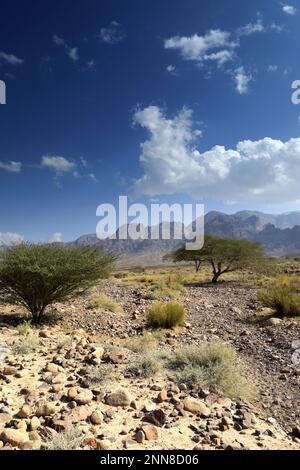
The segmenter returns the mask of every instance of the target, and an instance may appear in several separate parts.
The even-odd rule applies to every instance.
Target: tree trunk
[[[212,279],[212,283],[217,283],[220,276],[221,276],[222,272],[215,272]]]

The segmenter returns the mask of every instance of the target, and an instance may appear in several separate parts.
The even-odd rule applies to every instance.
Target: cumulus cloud
[[[246,94],[248,91],[248,86],[252,79],[252,75],[248,73],[246,73],[245,68],[241,66],[236,69],[233,76],[235,84],[236,91],[241,95]]]
[[[23,63],[23,59],[18,58],[18,57],[13,54],[9,54],[4,52],[0,52],[0,65],[2,61],[9,63],[11,65],[20,65]]]
[[[119,43],[125,39],[126,35],[123,31],[122,32],[121,26],[117,21],[113,21],[106,27],[102,27],[99,34],[99,39],[100,37],[101,41],[107,44],[114,45]]]
[[[201,36],[197,34],[189,37],[185,36],[175,36],[165,40],[164,47],[168,49],[178,50],[183,58],[184,60],[195,61],[201,63],[208,60],[214,60],[220,65],[224,64],[227,61],[232,59],[233,55],[233,50],[238,44],[232,41],[230,33],[219,29],[208,31],[206,34]]]
[[[22,243],[24,241],[24,237],[23,236],[16,233],[6,232],[5,233],[1,232],[0,233],[0,246],[9,246]]]
[[[22,164],[21,162],[11,161],[9,163],[5,163],[0,161],[0,169],[10,173],[20,173],[22,168]]]
[[[55,45],[63,47],[67,55],[73,62],[77,62],[79,59],[78,48],[76,47],[72,47],[68,45],[67,41],[60,37],[55,34],[52,38],[53,42]]]
[[[140,162],[144,172],[143,176],[135,182],[134,189],[136,194],[151,197],[164,194],[186,194],[199,200],[210,198],[225,202],[286,203],[300,200],[300,190],[299,186],[300,172],[300,138],[291,139],[285,142],[267,137],[257,141],[245,140],[237,143],[236,148],[228,149],[221,145],[217,145],[206,151],[202,152],[196,148],[196,142],[199,137],[199,130],[194,126],[192,111],[185,108],[172,118],[168,118],[161,109],[155,106],[150,106],[144,109],[136,110],[133,121],[148,131],[149,135],[148,139],[141,144]]]
[[[292,6],[293,5],[284,4],[282,7],[283,12],[291,16],[295,16],[297,14],[297,10],[296,7]]]
[[[52,236],[49,241],[49,243],[61,243],[63,240],[62,235],[63,234],[59,232],[55,232]]]
[[[75,171],[76,165],[74,162],[68,160],[64,157],[60,156],[49,156],[47,155],[42,157],[41,164],[42,167],[48,168],[54,171],[58,174],[66,173]]]

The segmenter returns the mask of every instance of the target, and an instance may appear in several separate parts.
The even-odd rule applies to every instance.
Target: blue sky
[[[0,107],[0,232],[2,239],[20,235],[27,239],[50,240],[58,232],[64,240],[71,240],[85,233],[96,232],[96,207],[102,203],[117,203],[118,195],[127,194],[134,200],[148,203],[153,200],[164,202],[204,202],[206,211],[214,209],[230,212],[246,208],[275,212],[300,210],[299,178],[300,174],[300,107],[291,103],[291,83],[300,78],[299,44],[300,38],[300,1],[254,0],[250,2],[238,0],[140,0],[32,1],[1,0],[0,23],[0,79],[6,82],[7,104]]]

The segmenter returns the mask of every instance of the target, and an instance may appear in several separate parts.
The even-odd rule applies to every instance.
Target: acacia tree
[[[205,259],[211,264],[213,272],[212,282],[217,283],[219,279],[223,274],[241,270],[254,268],[256,267],[263,268],[267,262],[267,258],[259,243],[255,243],[245,240],[241,240],[213,237],[208,237],[207,244],[205,248]]]
[[[105,254],[98,248],[65,246],[53,244],[34,244],[25,243],[11,247],[2,253],[0,259],[0,295],[7,302],[24,306],[31,313],[33,322],[38,323],[43,315],[47,306],[55,302],[63,301],[83,294],[100,279],[108,275],[115,259],[113,255]]]
[[[202,265],[203,257],[201,250],[187,251],[185,247],[185,245],[183,245],[183,246],[176,250],[176,251],[166,254],[162,260],[167,261],[169,260],[175,262],[173,263],[182,262],[192,262],[194,263],[196,272],[199,272],[201,265]]]
[[[240,240],[223,238],[205,235],[204,247],[200,250],[192,251],[187,251],[184,246],[168,255],[168,259],[172,259],[174,262],[187,261],[194,261],[197,273],[204,262],[211,264],[213,273],[212,278],[212,283],[217,283],[219,279],[223,274],[245,269],[254,268],[262,268],[266,265],[267,259],[260,244],[244,240]]]

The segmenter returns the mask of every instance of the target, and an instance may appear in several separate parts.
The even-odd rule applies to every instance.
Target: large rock
[[[211,413],[209,408],[205,405],[205,403],[199,400],[192,398],[186,398],[183,403],[184,409],[185,410],[193,414],[197,414],[203,417],[209,417]]]
[[[78,405],[85,405],[91,403],[93,399],[93,395],[92,391],[88,390],[81,390],[74,398],[74,399]]]
[[[101,412],[102,411],[96,410],[91,414],[90,419],[92,423],[93,424],[98,425],[102,423],[103,421],[103,416]]]
[[[36,414],[36,416],[40,417],[44,417],[49,416],[55,414],[57,410],[55,404],[50,402],[45,402],[47,403],[39,403],[37,407]]]
[[[29,437],[27,433],[19,430],[9,428],[5,429],[4,429],[0,436],[0,439],[5,443],[7,443],[15,447],[17,447],[21,446],[29,441]]]
[[[128,392],[124,389],[120,389],[106,396],[106,404],[113,406],[129,406],[132,400],[132,398]]]

